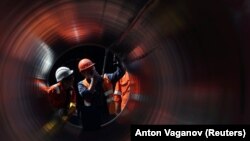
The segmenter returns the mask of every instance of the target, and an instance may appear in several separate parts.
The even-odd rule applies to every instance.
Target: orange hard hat
[[[95,63],[94,63],[89,59],[85,58],[81,60],[78,65],[78,68],[80,72],[89,68],[95,65]]]

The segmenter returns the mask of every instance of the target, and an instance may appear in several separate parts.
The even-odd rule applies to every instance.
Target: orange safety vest
[[[51,86],[50,87],[46,85],[45,81],[41,79],[35,79],[34,82],[39,90],[41,92],[47,96],[48,100],[53,107],[56,108],[61,108],[65,107],[66,101],[66,96],[67,94],[65,90],[61,87],[61,83],[57,83]],[[72,106],[76,107],[76,93],[73,88],[70,92],[69,90],[70,98],[69,105],[66,105],[66,106],[70,106],[67,108],[70,108]]]
[[[137,108],[138,105],[140,100],[141,100],[142,97],[140,88],[140,83],[138,78],[134,76],[130,75],[130,91],[129,100],[130,100],[129,104],[127,104],[128,111],[129,109],[130,111],[136,108]]]
[[[121,79],[116,83],[114,94],[114,102],[116,102],[116,103],[121,105],[121,110],[123,110],[126,105],[127,102],[129,97],[130,91],[130,81],[129,74],[130,73],[126,72],[125,73]]]
[[[126,72],[122,78],[116,83],[114,94],[114,101],[120,104],[121,105],[121,109],[122,111],[125,107],[129,99],[134,100],[140,95],[138,95],[140,92],[140,88],[138,79],[134,76]]]
[[[104,74],[103,79],[103,86],[104,94],[106,98],[107,106],[108,106],[109,114],[114,114],[115,112],[115,107],[113,95],[113,86],[111,82],[107,76],[107,75]],[[88,88],[90,84],[89,83],[87,80],[88,79],[85,79],[82,81],[84,86],[87,88]],[[91,106],[91,101],[86,100],[84,99],[83,101],[85,106]]]
[[[48,90],[48,94],[49,100],[53,107],[58,108],[70,108],[73,104],[75,107],[76,99],[76,94],[74,90],[73,89],[69,91],[68,91],[70,93],[67,93],[67,91],[63,89],[63,87],[62,87],[60,82],[58,83],[57,83],[51,86]],[[67,101],[67,96],[69,96],[69,101]]]

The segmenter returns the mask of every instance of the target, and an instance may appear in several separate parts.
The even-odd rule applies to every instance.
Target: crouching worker
[[[56,71],[55,76],[58,83],[55,84],[49,87],[48,92],[49,100],[52,105],[57,111],[57,115],[60,117],[64,116],[68,116],[72,115],[75,111],[76,103],[76,95],[73,85],[74,80],[73,71],[66,67],[59,67]]]

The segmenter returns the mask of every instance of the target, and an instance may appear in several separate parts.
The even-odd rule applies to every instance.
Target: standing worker
[[[86,130],[94,130],[100,128],[101,125],[103,121],[102,121],[108,112],[108,104],[113,101],[113,88],[112,84],[114,84],[124,75],[125,71],[122,65],[119,65],[114,73],[105,74],[102,76],[96,71],[95,67],[95,63],[94,63],[89,59],[85,58],[79,61],[78,67],[79,71],[85,79],[79,82],[78,85],[79,94],[81,95],[82,99],[83,105],[81,109],[82,117],[82,121],[83,129]]]
[[[116,83],[115,88],[114,94],[115,110],[116,114],[119,114],[125,107],[129,99],[133,100],[134,97],[140,93],[140,87],[139,82],[137,77],[131,74],[126,71],[126,72],[122,78]]]
[[[49,100],[51,102],[52,106],[58,110],[58,113],[56,113],[60,116],[64,116],[74,112],[76,105],[76,95],[75,91],[73,87],[74,78],[73,74],[73,70],[70,70],[69,68],[62,66],[63,67],[59,67],[56,71],[55,76],[58,83],[55,84],[50,87],[49,88],[47,92],[48,92]]]

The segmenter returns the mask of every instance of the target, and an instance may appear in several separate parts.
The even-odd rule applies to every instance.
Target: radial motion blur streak
[[[1,0],[0,5],[0,73],[1,77],[0,84],[0,139],[8,141],[23,140],[27,141],[62,140],[81,140],[80,129],[67,125],[55,133],[47,133],[41,132],[44,126],[52,123],[52,112],[39,86],[48,85],[48,80],[53,66],[58,59],[69,50],[90,45],[100,46],[122,56],[124,63],[130,73],[138,77],[141,85],[139,94],[135,97],[131,96],[125,109],[116,120],[117,125],[112,124],[102,129],[102,133],[95,134],[103,140],[129,140],[129,125],[134,124],[250,124],[250,92],[249,85],[250,75],[249,52],[250,9],[248,0],[205,0],[201,1],[197,0],[61,0],[35,0]],[[130,112],[129,107],[134,107]]]

